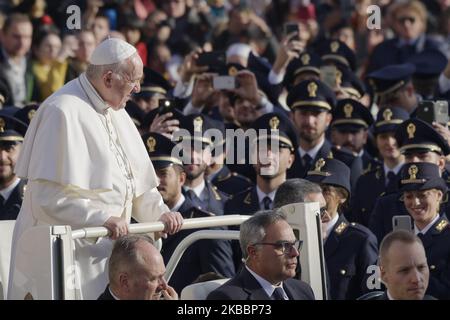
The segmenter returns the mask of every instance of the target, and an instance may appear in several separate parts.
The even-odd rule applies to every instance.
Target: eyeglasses
[[[414,24],[416,20],[416,18],[414,17],[408,16],[404,16],[406,17],[400,17],[396,20],[400,23],[403,24],[407,21],[412,24]]]
[[[298,252],[302,249],[303,241],[299,240],[297,240],[293,242],[285,241],[281,241],[274,243],[260,242],[262,243],[256,243],[253,245],[269,245],[275,247],[275,249],[281,251],[283,255],[284,254],[286,255],[291,253],[293,248],[295,248]]]

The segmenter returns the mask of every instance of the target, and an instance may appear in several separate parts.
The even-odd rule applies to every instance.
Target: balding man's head
[[[115,244],[109,262],[109,268],[110,288],[114,295],[121,299],[143,300],[160,299],[161,290],[167,289],[167,285],[164,278],[165,270],[164,260],[158,250],[154,247],[152,239],[147,236],[139,235],[128,235],[118,239]]]

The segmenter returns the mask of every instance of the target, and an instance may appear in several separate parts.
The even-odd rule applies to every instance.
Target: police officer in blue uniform
[[[424,246],[430,273],[429,285],[426,293],[438,299],[450,299],[450,225],[445,212],[439,211],[440,203],[444,198],[447,192],[447,186],[445,182],[441,177],[440,169],[437,165],[429,163],[411,163],[406,165],[402,168],[400,184],[400,189],[403,195],[405,205],[414,222],[414,232],[422,241]]]
[[[326,64],[331,64],[337,66],[344,66],[352,70],[352,71],[356,70],[356,56],[352,49],[351,49],[343,42],[339,40],[333,39],[329,39],[324,41],[319,45],[317,49],[317,53],[321,56],[322,61]]]
[[[384,194],[389,194],[398,191],[399,172],[404,162],[404,156],[400,154],[399,148],[395,139],[395,131],[401,123],[409,118],[409,114],[401,108],[394,107],[382,109],[378,112],[377,119],[373,127],[374,129],[375,141],[383,162],[365,173],[358,179],[352,199],[352,215],[348,218],[352,221],[357,222],[365,226],[369,226],[370,215],[378,197]]]
[[[230,196],[244,191],[253,186],[252,181],[248,178],[235,172],[232,172],[226,164],[225,159],[227,143],[225,127],[223,122],[211,120],[215,128],[216,128],[222,133],[222,137],[218,138],[214,140],[214,148],[212,154],[213,157],[212,164],[207,167],[207,179],[222,192]]]
[[[432,163],[439,166],[441,174],[444,180],[448,180],[448,173],[445,168],[445,156],[450,154],[450,148],[447,142],[435,129],[425,122],[419,119],[409,119],[401,124],[397,129],[395,136],[401,153],[405,155],[405,163],[425,162]],[[395,215],[409,215],[404,205],[402,194],[398,192],[382,196],[377,200],[369,221],[369,227],[376,236],[380,243],[384,236],[392,230],[392,217]],[[441,205],[441,212],[447,212],[449,208],[446,194]]]
[[[141,90],[137,93],[133,93],[133,99],[145,113],[157,108],[159,104],[158,101],[165,98],[170,97],[172,88],[171,84],[159,73],[147,67],[144,67],[144,76],[143,81],[141,85]]]
[[[441,51],[434,49],[435,50],[430,49],[421,52],[411,57],[407,62],[414,64],[416,69],[413,76],[413,81],[414,87],[418,94],[425,100],[431,100],[442,97],[444,93],[440,92],[438,83],[439,77],[446,67],[448,63],[448,59]]]
[[[406,111],[413,117],[419,101],[419,97],[414,88],[412,81],[412,77],[416,69],[414,65],[410,63],[405,63],[403,64],[389,65],[371,73],[367,77],[369,82],[376,97],[377,102],[380,109],[387,107],[397,106],[402,108]]]
[[[312,51],[305,51],[300,54],[298,58],[294,58],[287,66],[285,75],[283,81],[284,86],[289,92],[293,86],[295,86],[305,80],[320,80],[320,67],[322,62],[320,56]]]
[[[331,137],[332,143],[340,147],[344,147],[357,154],[363,171],[369,170],[378,163],[368,153],[364,148],[367,142],[368,136],[368,128],[372,125],[373,121],[372,115],[366,107],[356,100],[350,99],[343,99],[338,101],[336,107],[333,111],[333,119],[331,125]],[[351,175],[351,181],[356,183],[357,178],[363,173],[352,170]]]
[[[33,103],[34,104],[29,104],[18,110],[14,113],[14,117],[29,126],[30,123],[36,112],[39,107],[39,104]]]
[[[183,134],[181,130],[176,132],[174,136],[175,141],[179,142],[183,150],[183,161],[184,167],[187,177],[183,190],[185,197],[189,198],[193,204],[203,210],[211,212],[217,215],[222,215],[224,206],[228,196],[222,192],[209,181],[205,175],[207,166],[211,163],[212,151],[214,144],[212,139],[215,131],[217,133],[212,122],[209,117],[203,114],[193,114],[183,118],[180,124],[180,128],[188,135]]]
[[[376,264],[378,254],[376,237],[365,227],[356,223],[349,223],[342,213],[342,207],[349,198],[351,193],[350,184],[350,169],[342,162],[336,159],[326,159],[320,158],[315,164],[314,169],[310,170],[305,179],[320,184],[322,188],[324,197],[327,203],[326,209],[321,213],[322,227],[322,236],[324,240],[324,253],[329,279],[329,289],[331,300],[355,299],[368,291],[366,280],[368,276],[367,267]]]
[[[255,121],[253,128],[257,133],[256,139],[251,142],[253,158],[257,161],[254,165],[256,173],[256,185],[249,189],[232,197],[225,205],[225,214],[252,214],[258,211],[273,209],[273,202],[276,191],[281,184],[286,181],[287,170],[292,164],[294,160],[294,153],[297,148],[296,132],[294,127],[287,117],[274,113],[269,113],[262,116]],[[233,243],[234,259],[237,270],[241,265],[241,259],[242,255],[238,243]]]
[[[182,187],[186,179],[183,164],[180,158],[171,152],[175,148],[176,144],[166,137],[157,133],[148,133],[142,136],[145,145],[156,172],[160,181],[158,188],[166,205],[172,210],[180,212],[184,219],[214,216],[214,213],[199,209],[187,198],[182,194]],[[232,253],[230,243],[226,241],[214,240],[201,240],[189,247],[182,257],[169,282],[179,293],[185,286],[190,284],[199,276],[204,273],[211,272],[215,272],[225,277],[229,277],[233,276],[235,271],[232,259]],[[190,230],[183,230],[164,239],[161,252],[166,265],[180,242],[187,236],[198,229],[192,229]]]
[[[14,174],[14,168],[19,155],[24,136],[27,128],[27,125],[13,116],[6,110],[0,110],[0,163],[2,166],[0,173],[0,220],[15,220],[20,210],[23,198],[23,194],[26,186],[26,181],[22,180]],[[14,111],[15,109],[10,109]]]
[[[314,162],[321,158],[329,157],[332,145],[326,138],[325,133],[332,120],[332,111],[336,103],[335,93],[325,84],[318,80],[305,80],[291,89],[287,97],[287,104],[290,108],[292,113],[292,120],[298,132],[298,141],[299,147],[295,152],[295,159],[294,163],[288,172],[288,178],[303,178],[310,169]]]

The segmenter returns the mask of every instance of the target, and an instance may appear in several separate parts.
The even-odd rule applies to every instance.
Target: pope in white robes
[[[139,222],[151,222],[159,220],[181,226],[179,217],[169,211],[157,189],[158,180],[137,129],[123,107],[130,95],[140,89],[139,81],[142,76],[142,63],[138,57],[135,48],[120,39],[107,39],[98,46],[92,55],[91,64],[95,66],[111,65],[130,60],[129,77],[134,79],[116,79],[114,74],[107,73],[97,80],[102,89],[98,90],[86,73],[68,83],[42,103],[28,129],[16,168],[17,175],[28,181],[22,207],[17,220],[14,232],[8,295],[8,299],[22,299],[24,280],[20,270],[14,263],[17,254],[15,245],[22,234],[31,227],[41,225],[70,225],[73,230],[86,227],[108,226],[107,221],[122,219],[129,224],[131,216]],[[106,267],[113,243],[109,237],[93,240],[75,240],[75,255],[81,287],[79,293],[83,299],[96,299],[104,290],[108,282]],[[123,92],[113,85],[119,80],[125,80],[133,86],[128,89],[122,84]],[[125,224],[118,224],[111,230],[117,237]],[[122,92],[122,96],[113,101]]]

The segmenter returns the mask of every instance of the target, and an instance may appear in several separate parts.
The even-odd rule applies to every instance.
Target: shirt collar
[[[104,101],[88,79],[85,73],[82,73],[79,78],[81,86],[84,91],[88,97],[89,100],[93,106],[96,111],[103,114],[110,106]]]
[[[415,223],[414,226],[414,231],[415,235],[422,233],[424,236],[428,230],[437,222],[440,217],[440,216],[438,213],[435,218],[425,227],[421,230],[419,230]]]
[[[112,297],[116,300],[120,300],[112,291],[109,286],[108,289]]]
[[[179,209],[183,204],[185,200],[185,198],[183,194],[181,192],[179,200],[177,202],[173,208],[170,208],[170,211],[173,212],[177,212]]]
[[[337,222],[339,218],[339,214],[336,214],[336,215],[333,219],[328,222],[326,229],[326,240]]]
[[[272,297],[274,290],[279,287],[281,288],[283,292],[283,296],[285,300],[288,300],[288,297],[283,287],[283,282],[281,282],[277,285],[273,285],[265,279],[263,278],[253,271],[252,271],[246,264],[245,267],[249,273],[253,276],[264,290],[268,296],[268,297]]]
[[[205,181],[205,179],[203,179],[201,183],[197,186],[193,188],[187,187],[186,185],[186,190],[193,190],[197,197],[201,199],[201,195],[204,190],[206,186]]]
[[[258,202],[259,204],[263,203],[263,199],[267,196],[272,200],[272,202],[274,201],[274,197],[275,197],[276,190],[274,190],[268,194],[264,193],[258,186],[256,186],[256,190],[258,198]]]
[[[307,154],[313,159],[315,159],[317,155],[317,154],[322,147],[325,141],[325,138],[323,138],[321,142],[319,142],[316,146],[311,149],[307,151],[306,151],[300,147],[298,148],[300,155],[300,157],[302,157],[306,154]]]
[[[404,164],[404,162],[400,162],[398,165],[391,169],[390,167],[389,169],[385,163],[383,164],[385,176],[386,178],[389,171],[395,172],[393,173],[397,175],[401,168]]]
[[[16,186],[20,183],[20,179],[16,177],[16,179],[11,185],[4,189],[0,190],[0,192],[1,196],[5,199],[5,203],[10,196]]]

